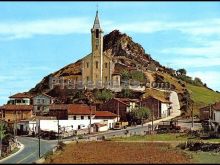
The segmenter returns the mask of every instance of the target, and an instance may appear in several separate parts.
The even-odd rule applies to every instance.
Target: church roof
[[[98,15],[98,11],[96,11],[96,16],[94,22],[93,29],[101,29]]]

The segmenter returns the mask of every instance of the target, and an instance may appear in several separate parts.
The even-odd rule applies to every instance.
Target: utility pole
[[[117,122],[119,122],[119,102],[118,100],[117,112]]]
[[[154,130],[154,109],[152,108],[152,132]],[[151,106],[152,107],[152,106]]]
[[[91,104],[89,104],[90,111],[90,121],[89,130],[89,134],[91,134],[91,118],[92,114],[91,113],[92,113]]]
[[[57,124],[58,128],[58,146],[59,144],[60,133],[59,129],[60,131],[59,118],[59,111],[57,115],[58,125]]]
[[[39,158],[41,157],[40,154],[41,156],[40,149],[41,151],[40,144],[40,136],[41,132],[40,127],[40,118],[39,120],[39,124],[38,131],[39,143]]]
[[[212,111],[211,107],[212,108],[210,103],[209,108],[210,108],[209,111],[209,119],[212,119]]]

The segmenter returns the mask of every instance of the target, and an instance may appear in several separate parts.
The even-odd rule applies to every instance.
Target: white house
[[[212,109],[213,113],[213,117],[212,115],[213,118],[213,121],[217,122],[220,126],[220,102],[213,104]]]
[[[94,115],[92,115],[91,120],[89,118],[90,114],[80,114],[82,115],[72,113],[68,119],[69,120],[40,120],[40,126],[41,130],[47,131],[51,131],[58,132],[58,125],[60,126],[61,130],[61,131],[65,131],[70,132],[68,131],[76,130],[89,129],[90,123],[91,121],[91,126],[93,127],[93,131],[92,132],[106,131],[109,129],[113,128],[115,123],[117,122],[117,115],[107,111],[96,111]],[[73,114],[76,118],[72,118]]]
[[[50,106],[50,110],[49,115],[58,118],[55,120],[41,120],[40,122],[40,126],[41,130],[58,132],[58,125],[60,125],[60,128],[64,131],[78,130],[89,129],[90,125],[94,128],[93,131],[105,131],[114,127],[114,125],[117,121],[117,115],[111,112],[107,111],[96,111],[95,107],[93,106],[89,107],[88,105],[80,104],[54,104]]]
[[[24,93],[26,92],[22,93],[18,93],[9,97],[9,99],[8,104],[19,105],[31,105],[31,100],[32,96],[28,93]]]

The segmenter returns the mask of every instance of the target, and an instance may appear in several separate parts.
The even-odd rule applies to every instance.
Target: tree
[[[144,107],[140,107],[132,110],[130,110],[132,111],[128,113],[128,117],[131,123],[132,122],[139,123],[139,124],[143,124],[143,120],[148,119],[150,116],[150,110],[148,108]]]
[[[3,140],[7,134],[6,135],[6,130],[7,130],[5,126],[6,125],[1,123],[0,126],[0,148],[1,146],[0,151],[0,158],[2,154],[2,144]],[[1,122],[2,122],[2,121],[1,120]]]
[[[130,76],[132,80],[135,80],[140,82],[144,82],[146,79],[144,73],[140,71],[133,71],[129,74],[132,76]]]
[[[127,88],[123,89],[122,89],[119,95],[121,96],[119,97],[128,98],[132,97],[132,90],[131,90]]]
[[[131,78],[131,77],[130,73],[126,70],[123,70],[121,73],[121,79],[127,81]]]
[[[177,72],[178,74],[182,75],[186,75],[187,73],[185,69],[183,67],[182,69],[178,69]]]
[[[194,79],[194,84],[198,86],[203,86],[203,83],[200,78],[196,77]]]
[[[109,90],[106,89],[102,90],[101,91],[99,90],[95,92],[95,98],[98,100],[104,101],[104,102],[108,100],[109,100],[114,97],[114,94]]]

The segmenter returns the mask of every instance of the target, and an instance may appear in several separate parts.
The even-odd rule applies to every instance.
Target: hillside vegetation
[[[186,86],[194,103],[195,114],[197,114],[199,109],[200,108],[207,105],[212,104],[216,102],[220,101],[220,93],[218,93],[207,88],[203,87],[196,86],[189,84],[186,85]]]

